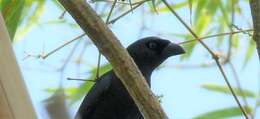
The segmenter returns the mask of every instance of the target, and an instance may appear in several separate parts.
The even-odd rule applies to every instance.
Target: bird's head
[[[169,57],[185,53],[184,49],[180,46],[176,44],[172,43],[168,40],[163,39],[156,37],[145,37],[147,38],[143,38],[131,44],[127,49],[129,53],[134,60],[137,65],[147,80],[150,80],[150,76],[153,70],[157,67]],[[150,81],[147,82],[150,83]]]

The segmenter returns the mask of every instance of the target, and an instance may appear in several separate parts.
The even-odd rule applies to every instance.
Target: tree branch
[[[122,82],[135,102],[145,119],[166,119],[168,118],[164,112],[161,108],[159,102],[155,98],[155,97],[149,88],[144,78],[132,59],[128,53],[123,47],[119,41],[111,31],[91,7],[88,3],[86,3],[81,0],[59,0],[59,1],[86,33],[94,43],[103,55],[106,57],[113,67],[113,69],[116,74]]]
[[[260,1],[258,0],[250,0],[250,4],[252,17],[254,29],[254,33],[253,38],[255,40],[257,47],[258,55],[260,60]]]

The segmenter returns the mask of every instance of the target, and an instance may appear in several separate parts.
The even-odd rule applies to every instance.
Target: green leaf
[[[231,93],[228,87],[227,86],[223,86],[216,84],[205,84],[201,85],[201,87],[210,91],[216,92],[223,93],[231,95]],[[233,89],[236,95],[239,96],[243,96],[253,98],[255,98],[255,94],[254,93],[250,91],[245,89],[241,89],[243,93],[240,92],[238,88],[234,88],[233,86]]]
[[[218,0],[212,0],[208,1],[208,3],[206,7],[207,11],[208,10],[207,14],[209,14],[211,16],[215,16],[216,13],[219,8],[220,1]]]
[[[66,87],[68,88],[64,88],[64,90],[66,94],[66,95],[70,95],[76,93],[77,89],[76,87]],[[49,88],[44,90],[49,93],[54,93],[58,90],[60,89],[58,88]]]
[[[4,18],[7,29],[8,30],[11,41],[13,41],[14,36],[16,32],[18,26],[21,22],[21,18],[23,9],[24,8],[25,0],[2,0],[0,4],[0,7],[3,17]]]
[[[201,16],[202,16],[203,11],[208,1],[209,0],[198,0],[197,2],[197,6],[195,10],[195,21],[197,21],[197,19]]]
[[[195,42],[188,43],[183,45],[183,46],[185,50],[185,54],[181,55],[181,60],[184,60],[190,57],[192,53],[192,52],[195,47],[197,43],[197,41],[193,41]],[[187,34],[185,40],[189,40],[193,38],[191,35],[192,34]]]
[[[242,116],[242,113],[239,107],[228,107],[230,108],[226,108],[213,111],[202,114],[193,118],[194,119],[218,119],[229,118],[238,116]],[[252,112],[252,108],[248,107],[244,108],[246,107],[243,108],[249,113]]]
[[[197,35],[201,36],[205,31],[205,29],[206,31],[208,27],[212,17],[206,14],[197,19],[197,21],[196,21],[193,29],[194,29],[195,32],[196,30]]]
[[[251,38],[250,41],[249,41],[246,53],[243,63],[243,67],[245,67],[250,59],[251,59],[256,48],[256,44],[255,43]]]
[[[224,20],[226,25],[229,25],[228,12],[228,8],[230,7],[225,8],[221,0],[219,5],[220,9],[220,12],[221,10],[223,20]],[[229,12],[230,12],[230,11],[229,10]],[[224,24],[223,23],[223,25],[224,25]]]
[[[179,9],[188,5],[188,3],[189,2],[186,1],[182,2],[170,5],[171,7],[171,8],[175,9]],[[157,11],[160,12],[170,12],[168,8],[169,7],[160,7],[162,8],[158,8]],[[155,11],[151,9],[150,11],[153,12]]]
[[[68,96],[70,100],[70,104],[74,104],[75,102],[79,100],[88,93],[88,92],[94,84],[94,82],[92,82],[86,81],[85,83],[81,84],[79,88],[77,88],[75,92]],[[89,80],[88,78],[87,80]]]
[[[232,44],[231,44],[233,48],[239,48],[239,42],[240,44],[239,39],[238,35],[232,35]]]
[[[193,28],[196,32],[198,36],[204,35],[206,30],[208,30],[208,27],[209,29],[211,24],[210,24],[216,15],[216,14],[219,9],[218,1],[214,0],[204,1],[206,0],[198,0],[196,5],[194,23]]]
[[[37,24],[39,19],[41,15],[44,11],[44,7],[46,0],[40,0],[36,1],[33,2],[33,1],[30,3],[26,3],[31,6],[27,6],[26,5],[26,9],[24,15],[25,15],[27,19],[22,19],[25,21],[25,25],[24,25],[20,28],[19,28],[16,37],[15,35],[15,40],[19,40],[20,39],[28,33],[31,29],[33,25]],[[27,14],[30,12],[27,10],[32,10],[32,8],[31,8],[34,4],[35,6],[35,7],[32,13],[31,14]]]

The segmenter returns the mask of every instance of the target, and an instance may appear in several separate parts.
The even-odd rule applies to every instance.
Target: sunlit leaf
[[[254,52],[256,48],[256,44],[255,43],[251,38],[248,44],[245,56],[243,63],[243,67],[245,67],[246,66],[248,62],[251,58],[252,57]]]
[[[188,2],[186,1],[178,3],[176,3],[171,5],[171,8],[175,9],[179,9],[188,5]],[[168,8],[169,7],[164,7],[166,6],[159,8],[156,10],[159,12],[170,12]],[[153,12],[152,10],[151,12]]]
[[[196,6],[195,12],[194,27],[194,32],[195,30],[198,36],[199,34],[199,36],[203,34],[207,29],[207,27],[208,29],[211,21],[212,23],[212,20],[216,15],[218,8],[219,10],[219,6],[218,4],[219,2],[214,0],[212,1],[198,0]]]
[[[201,86],[201,87],[210,91],[222,93],[231,95],[231,93],[228,87],[226,86],[224,86],[216,84],[204,84],[202,85]],[[253,98],[255,97],[255,94],[249,90],[244,89],[240,89],[244,92],[242,93],[240,92],[238,88],[232,87],[234,91],[237,96],[243,96]]]
[[[212,0],[208,1],[208,3],[206,7],[207,10],[209,11],[206,13],[213,17],[216,13],[219,8],[220,0]]]
[[[87,81],[81,85],[80,86],[75,92],[68,96],[70,100],[70,104],[72,104],[79,100],[88,93],[88,92],[94,84],[94,82],[91,82]],[[88,78],[87,80],[89,80]]]
[[[186,59],[190,57],[194,48],[197,43],[197,41],[189,43],[183,45],[183,46],[185,50],[185,54],[181,55],[181,60],[182,60]],[[193,38],[190,34],[187,34],[185,38],[185,40],[189,40]]]
[[[62,89],[65,91],[66,95],[71,95],[75,93],[76,93],[77,89],[76,87],[69,87]],[[50,93],[54,93],[59,89],[57,88],[48,88],[44,90],[47,92]]]
[[[195,30],[197,34],[197,35],[201,36],[204,31],[205,33],[205,29],[207,29],[210,22],[210,17],[206,15],[201,17],[200,17],[196,24],[194,25],[193,25]],[[197,41],[191,43],[185,44],[183,46],[185,49],[186,53],[181,56],[181,59],[186,59],[190,57],[197,43]],[[185,39],[186,40],[191,40],[193,37],[189,34],[188,33]]]
[[[206,15],[204,15],[199,18],[198,19],[196,22],[196,24],[194,26],[195,32],[196,30],[197,35],[199,35],[199,36],[203,34],[204,31],[205,33],[205,31],[208,27],[211,20],[211,17],[210,16],[205,14]]]
[[[208,1],[209,0],[198,0],[197,3],[197,5],[195,6],[197,6],[195,10],[195,19],[193,20],[197,21],[197,20],[201,15],[202,17],[203,10]]]
[[[25,0],[2,0],[0,3],[0,8],[4,19],[6,24],[7,29],[9,33],[10,39],[13,41],[14,36],[16,32],[18,26],[21,22],[21,18],[23,9],[24,8]]]
[[[238,48],[239,46],[239,39],[238,35],[232,35],[232,44],[231,44],[233,48]]]
[[[219,48],[223,42],[224,40],[224,36],[218,36],[217,39],[216,46]],[[219,25],[217,29],[217,33],[223,33],[225,29],[224,25]],[[218,22],[219,20],[219,24],[222,24],[224,20],[221,18],[219,18]]]
[[[31,4],[34,4],[36,6],[32,13],[33,14],[28,14],[27,12],[28,18],[23,20],[26,20],[24,24],[26,24],[21,27],[21,28],[18,29],[18,33],[15,38],[15,40],[19,40],[20,39],[24,36],[29,32],[33,25],[37,24],[40,17],[44,10],[44,6],[46,1],[44,0],[37,0],[39,1],[35,1],[35,2]],[[30,9],[32,8],[27,8]]]
[[[204,113],[204,114],[194,117],[193,119],[221,119],[234,117],[241,116],[243,115],[239,107],[228,107],[230,108],[226,108],[213,111]],[[243,108],[247,110],[246,111],[250,113],[251,111],[252,113],[252,108],[248,107],[244,108],[246,107]]]
[[[222,1],[218,2],[221,3],[219,5],[221,13],[222,13],[222,17],[225,22],[225,25],[228,25],[226,26],[230,25],[229,22],[228,15],[228,11],[224,6]],[[223,23],[223,25],[224,25],[224,24]]]

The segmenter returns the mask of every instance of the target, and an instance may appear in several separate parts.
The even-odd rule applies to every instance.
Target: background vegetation
[[[163,106],[170,118],[176,117],[179,118],[194,118],[198,119],[207,118],[243,118],[240,109],[233,98],[229,88],[224,81],[218,66],[210,54],[201,45],[188,30],[184,27],[171,9],[175,10],[200,39],[204,41],[213,53],[219,57],[219,63],[223,65],[224,71],[243,107],[250,118],[255,118],[259,117],[257,114],[259,103],[259,61],[257,57],[255,43],[252,39],[252,22],[248,0],[179,0],[166,2],[163,0],[146,0],[142,1],[134,0],[117,0],[113,1],[105,0],[94,0],[89,2],[100,16],[116,34],[122,43],[126,46],[135,40],[142,37],[152,35],[165,37],[184,46],[187,53],[181,56],[177,62],[175,58],[173,63],[168,62],[164,64],[158,69],[153,77],[160,80],[153,81],[153,91],[159,96]],[[112,68],[102,56],[100,66],[98,66],[99,59],[97,50],[84,34],[70,16],[56,0],[20,0],[16,1],[0,0],[0,8],[4,17],[9,34],[11,38],[24,74],[27,85],[37,111],[38,117],[46,117],[47,113],[43,113],[45,109],[51,118],[57,117],[53,110],[59,110],[65,114],[63,118],[71,118],[74,114],[82,98],[91,87],[95,78]],[[175,83],[170,87],[164,84],[159,81]],[[165,74],[168,80],[158,79]],[[167,92],[172,92],[172,94],[162,92],[168,88]],[[181,108],[175,103],[180,103],[183,107]],[[40,77],[49,78],[53,78],[44,80]],[[215,103],[223,106],[212,105]],[[192,80],[200,80],[198,83]],[[190,91],[196,88],[196,92]],[[183,88],[177,87],[182,84]],[[90,81],[80,81],[81,79]],[[211,79],[204,80],[206,77]],[[170,77],[174,78],[172,82]],[[173,105],[167,105],[175,102]],[[171,103],[168,99],[172,99]]]

